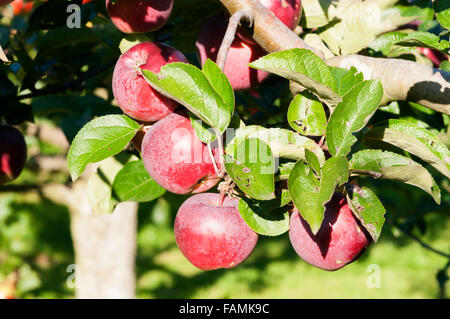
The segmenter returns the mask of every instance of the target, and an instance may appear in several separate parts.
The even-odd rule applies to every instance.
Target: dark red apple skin
[[[179,51],[169,46],[155,42],[142,42],[132,47],[120,57],[116,64],[113,75],[112,87],[114,96],[117,102],[124,113],[137,120],[148,122],[156,121],[173,112],[179,105],[176,101],[164,96],[152,88],[143,77],[140,72],[140,68],[152,71],[158,73],[163,65],[174,62],[181,62],[188,63],[186,57]]]
[[[246,90],[258,86],[262,81],[268,77],[269,73],[259,70],[254,69],[247,66],[250,62],[254,61],[267,54],[259,45],[248,43],[236,37],[232,44],[228,54],[224,69],[225,74],[229,80],[234,90]],[[196,42],[197,54],[202,66],[208,58],[216,62],[218,52],[227,28],[227,21],[222,13],[219,13],[207,20],[199,34]]]
[[[24,138],[21,132],[12,126],[2,125],[0,128],[0,185],[11,181],[17,178],[20,174],[25,166],[27,154],[27,150]]]
[[[142,158],[145,166],[151,177],[160,185],[169,191],[178,194],[184,194],[204,192],[214,186],[220,180],[217,176],[213,163],[206,144],[202,143],[195,133],[190,120],[184,111],[168,115],[150,127],[146,133],[142,142]],[[213,153],[216,157],[216,162],[218,153],[213,148]]]
[[[171,14],[174,0],[121,0],[113,4],[111,0],[106,0],[106,7],[109,15],[112,21],[119,30],[125,33],[144,33],[160,29],[168,20]]]
[[[300,20],[302,11],[302,5],[301,0],[260,0],[263,5],[273,12],[275,16],[289,28],[292,30],[297,26]]]
[[[302,10],[302,4],[301,0],[260,0],[261,3],[269,10],[274,13],[277,18],[290,29],[293,30],[296,28],[301,18]],[[237,36],[243,40],[249,43],[256,43],[250,35],[243,28],[239,28],[239,32],[237,32]]]
[[[13,1],[15,0],[0,0],[0,6],[3,6],[12,2]]]
[[[238,210],[238,205],[239,199],[226,197],[222,205],[218,205],[220,195],[213,193],[201,193],[193,196],[186,200],[180,207],[175,220],[174,229],[175,237],[178,247],[186,258],[195,266],[203,270],[213,270],[221,268],[231,268],[235,267],[247,259],[253,250],[258,240],[258,236],[245,222],[242,218]]]
[[[326,206],[324,218],[322,225],[317,234],[313,235],[307,222],[301,217],[296,209],[295,209],[290,218],[290,224],[289,237],[292,245],[297,254],[304,260],[310,264],[322,269],[331,271],[339,269],[357,259],[371,243],[370,236],[353,215],[345,199],[345,198],[335,195],[332,199]]]

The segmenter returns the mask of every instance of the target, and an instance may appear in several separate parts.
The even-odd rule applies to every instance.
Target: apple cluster
[[[175,220],[174,231],[177,244],[184,256],[195,266],[204,270],[235,267],[244,261],[252,252],[258,240],[258,234],[250,228],[240,215],[238,207],[239,199],[216,193],[205,193],[218,183],[221,178],[218,173],[221,155],[216,147],[209,147],[198,138],[187,112],[175,101],[154,90],[142,76],[141,68],[157,73],[166,64],[176,62],[190,63],[179,50],[165,44],[156,42],[140,42],[120,56],[114,70],[112,84],[115,99],[124,113],[148,126],[134,138],[133,143],[140,152],[146,169],[154,180],[168,191],[178,194],[193,194],[180,207]],[[345,198],[336,194],[327,205],[323,224],[319,232],[314,235],[295,207],[291,214],[289,235],[292,245],[299,256],[309,263],[323,269],[330,270],[338,269],[356,259],[370,243],[370,238],[350,210]],[[113,2],[106,0],[106,6],[113,23],[124,33],[141,33],[157,30],[169,20],[174,0],[134,0]],[[248,63],[267,53],[254,41],[248,31],[240,27],[228,54],[224,70],[234,90],[249,90],[262,82],[269,74],[248,67]],[[196,44],[198,56],[202,64],[209,58],[215,61],[227,27],[227,18],[224,13],[218,13],[207,20],[198,36]],[[301,0],[262,0],[264,5],[289,28],[294,29],[298,24],[301,14]]]

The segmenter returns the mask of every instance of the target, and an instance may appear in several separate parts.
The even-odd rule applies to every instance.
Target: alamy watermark
[[[67,17],[66,24],[69,29],[81,28],[81,8],[79,5],[75,4],[71,4],[67,6],[66,13],[69,13],[69,16]]]
[[[372,264],[367,267],[366,271],[370,273],[371,273],[368,277],[366,281],[366,284],[368,288],[381,288],[381,267],[377,264]]]

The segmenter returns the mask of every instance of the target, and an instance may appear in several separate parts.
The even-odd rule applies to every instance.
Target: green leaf
[[[310,29],[315,28],[321,27],[327,25],[331,20],[328,14],[328,11],[332,5],[332,0],[302,0],[301,4],[302,6],[302,19],[304,19],[306,23],[306,27]]]
[[[450,152],[446,145],[439,140],[436,136],[426,129],[420,127],[408,121],[391,119],[376,126],[371,129],[365,134],[363,139],[367,145],[372,145],[379,146],[379,142],[389,143],[414,155],[420,158],[431,165],[448,178],[450,178]]]
[[[397,42],[398,42],[407,36],[407,33],[399,31],[392,31],[394,32],[389,32],[381,35],[378,37],[367,46],[373,50],[381,52],[383,55],[388,56],[390,52],[393,45]]]
[[[296,48],[269,54],[249,64],[251,67],[273,73],[297,83],[302,87],[307,89],[319,98],[319,100],[332,107],[338,104],[341,98],[336,92],[336,84],[333,76],[330,70],[323,60],[309,50]]]
[[[450,29],[450,2],[447,0],[435,0],[433,4],[436,15],[436,17],[438,21],[444,28],[449,29]]]
[[[331,70],[336,83],[337,84],[336,91],[340,96],[344,96],[351,88],[360,83],[364,81],[364,77],[362,73],[358,72],[356,68],[352,66],[349,70],[342,68],[329,66],[330,70]]]
[[[344,55],[356,53],[365,48],[370,42],[374,40],[376,35],[381,33],[381,9],[375,1],[337,1],[336,15],[339,20],[335,23],[331,23],[325,28],[318,31],[320,36],[334,54],[339,55]]]
[[[239,143],[232,154],[226,154],[225,159],[225,167],[227,172],[239,188],[245,193],[252,198],[260,200],[269,200],[275,198],[275,184],[274,180],[275,164],[275,159],[269,146],[261,140],[254,138],[249,138]]]
[[[83,172],[87,164],[98,162],[120,152],[131,140],[139,129],[140,125],[125,115],[107,115],[95,119],[86,124],[78,133],[75,137],[70,147],[67,158],[69,170],[73,181],[75,181]]]
[[[277,209],[268,210],[266,206],[274,204],[271,202],[277,202],[279,205],[279,199],[275,199],[268,202],[264,201],[255,201],[245,200],[240,198],[238,207],[241,215],[244,220],[256,233],[267,236],[277,236],[289,231],[289,214],[287,209],[278,207]]]
[[[281,163],[279,166],[279,174],[280,176],[284,176],[289,177],[289,175],[296,163],[297,162],[288,162],[284,163]]]
[[[208,58],[203,66],[202,72],[205,76],[213,88],[222,98],[224,103],[230,107],[232,113],[233,113],[235,102],[235,98],[233,89],[227,77],[226,76],[216,63],[209,59]]]
[[[173,99],[181,104],[212,127],[218,129],[222,134],[230,123],[234,109],[234,105],[228,104],[220,94],[214,90],[223,84],[216,84],[213,86],[203,72],[195,66],[179,62],[175,62],[163,66],[158,75],[148,70],[142,70],[142,73],[150,85],[159,92]]]
[[[41,61],[47,61],[49,57],[53,55],[55,51],[64,47],[67,46],[82,42],[85,43],[97,43],[101,42],[101,38],[91,29],[86,27],[69,29],[65,25],[64,27],[50,30],[40,37],[38,37],[35,45],[38,50],[38,53],[35,60],[40,62]],[[63,6],[67,7],[67,3]]]
[[[358,84],[348,91],[334,111],[330,118],[327,128],[327,143],[330,153],[334,156],[345,155],[349,153],[356,139],[352,134],[360,130],[365,126],[380,104],[383,94],[383,89],[381,83],[377,80],[369,80]]]
[[[376,178],[382,178],[394,180],[406,183],[420,188],[432,196],[436,203],[440,205],[441,195],[439,187],[430,173],[423,166],[409,158],[392,152],[368,149],[357,152],[353,155],[349,163],[350,167],[352,173],[372,175]]]
[[[136,45],[143,42],[151,41],[151,40],[148,36],[141,34],[129,34],[124,38],[120,41],[119,48],[122,54],[126,52],[131,48]]]
[[[322,166],[317,157],[314,153],[308,150],[305,150],[305,157],[306,161],[310,168],[311,168],[314,170],[315,174],[318,178],[321,178],[321,166]]]
[[[201,120],[192,113],[192,112],[188,111],[188,115],[197,136],[203,143],[209,143],[216,139],[216,137],[212,128],[208,126]]]
[[[117,198],[113,196],[112,187],[113,182],[117,174],[123,167],[125,163],[137,159],[136,156],[123,153],[110,157],[102,161],[93,174],[89,178],[86,191],[87,195],[87,198],[93,212],[97,214],[108,214],[112,213],[115,207],[119,202]]]
[[[287,114],[289,125],[295,130],[301,134],[307,136],[320,136],[325,134],[327,120],[323,106],[320,102],[313,98],[307,97],[307,94],[297,94],[292,101],[289,107]]]
[[[450,44],[447,40],[440,40],[440,38],[434,34],[427,32],[414,32],[404,37],[400,40],[394,43],[394,44],[398,46],[411,47],[425,47],[442,51],[444,51],[449,48]]]
[[[315,174],[311,166],[301,161],[296,163],[290,174],[288,182],[288,187],[291,198],[301,215],[308,223],[313,234],[317,233],[321,226],[324,215],[325,204],[331,199],[337,185],[341,185],[347,181],[349,172],[347,160],[343,157],[332,157],[326,161],[321,170],[321,178],[319,179]]]
[[[384,216],[386,211],[381,202],[373,191],[366,187],[359,188],[358,186],[352,184],[348,184],[348,187],[347,201],[352,211],[361,222],[364,227],[369,233],[374,241],[377,242],[384,224],[385,220]]]
[[[149,175],[145,168],[142,160],[137,161],[133,161],[126,164],[117,174],[114,180],[113,187],[114,192],[121,202],[127,201],[144,202],[151,201],[161,196],[165,193],[165,189],[158,185]]]
[[[442,61],[439,67],[441,69],[447,72],[450,72],[450,61],[444,60],[446,61]]]
[[[268,144],[271,149],[274,156],[296,160],[305,158],[305,149],[308,149],[317,155],[319,160],[322,165],[325,161],[325,157],[322,150],[313,140],[299,135],[289,130],[277,128],[272,128],[268,129],[258,126],[250,125],[236,130],[235,136],[227,145],[225,151],[230,154],[233,154],[236,150],[238,144],[247,138],[257,138]]]
[[[413,21],[416,20],[424,21],[433,19],[433,15],[434,13],[432,9],[427,7],[424,7],[408,5],[406,6],[399,5],[397,6],[391,6],[382,11],[381,15],[382,19],[382,23],[390,30],[394,30],[397,26],[401,26]]]

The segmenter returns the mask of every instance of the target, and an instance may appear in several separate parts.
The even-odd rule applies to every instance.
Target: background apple
[[[259,45],[246,42],[238,37],[236,37],[228,53],[224,69],[224,73],[228,78],[234,90],[244,90],[252,88],[258,85],[269,76],[267,72],[250,68],[247,64],[267,54]],[[223,13],[218,13],[209,19],[204,25],[198,36],[196,43],[197,53],[202,65],[206,62],[207,58],[216,61],[218,52],[227,28],[227,21]]]
[[[113,4],[111,0],[106,0],[106,7],[112,21],[118,29],[125,33],[145,33],[150,31],[154,31],[162,27],[168,20],[172,11],[173,5],[173,0],[119,0]]]
[[[441,62],[449,59],[448,56],[447,56],[440,52],[436,50],[428,48],[422,47],[417,47],[416,49],[432,61],[434,66],[437,67],[439,67]]]
[[[204,193],[195,195],[186,200],[180,207],[176,216],[174,228],[176,242],[183,255],[195,266],[203,270],[212,270],[220,268],[232,268],[240,264],[251,254],[258,240],[258,236],[245,222],[242,218],[238,210],[238,205],[239,199],[226,197],[220,206],[219,201],[220,195],[215,193]]]
[[[25,1],[25,2],[22,0],[14,0],[11,4],[12,8],[13,6],[13,11],[15,15],[24,14],[28,14],[32,9],[34,4],[33,1]]]
[[[0,128],[0,184],[12,181],[18,177],[22,171],[26,162],[27,150],[24,138],[21,132],[12,126],[2,125]]]
[[[113,82],[112,86],[114,97],[124,113],[137,120],[148,122],[156,121],[174,111],[180,105],[171,99],[164,96],[152,88],[141,75],[140,68],[155,72],[159,72],[162,66],[168,63],[175,62],[188,62],[184,55],[177,50],[167,45],[154,42],[142,42],[132,47],[120,57],[116,64],[113,75]]]
[[[319,268],[326,270],[336,270],[357,259],[371,243],[371,239],[368,233],[354,217],[345,199],[339,195],[335,195],[327,204],[322,225],[317,234],[313,235],[307,223],[299,214],[297,210],[293,212],[290,218],[290,224],[289,237],[292,245],[299,256],[307,262]]]
[[[203,192],[214,186],[220,180],[217,176],[206,144],[202,143],[198,138],[195,133],[190,120],[184,111],[168,115],[149,128],[142,142],[142,158],[146,168],[152,178],[163,187],[173,193],[182,194]],[[216,154],[215,150],[212,151]]]
[[[272,12],[273,12],[276,17],[290,29],[293,30],[296,28],[300,20],[302,11],[302,5],[301,0],[260,0],[261,3]],[[236,35],[247,42],[255,44],[256,43],[248,32],[246,32],[243,28],[239,28],[239,33],[238,31]]]

